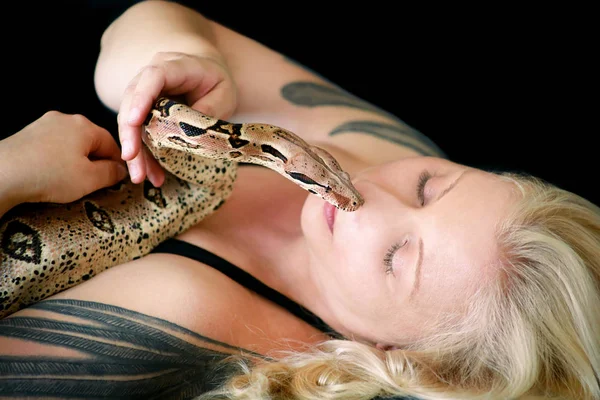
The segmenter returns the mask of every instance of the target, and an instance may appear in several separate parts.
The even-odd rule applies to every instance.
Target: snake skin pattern
[[[272,125],[257,123],[236,124],[210,117],[168,98],[159,98],[144,123],[143,142],[167,172],[164,184],[157,189],[148,181],[134,185],[128,178],[112,187],[101,189],[70,204],[22,204],[12,209],[0,219],[0,318],[82,282],[111,267],[146,255],[161,242],[182,232],[214,212],[227,200],[232,192],[239,162],[258,164],[271,169],[305,189],[345,211],[355,211],[365,202],[352,185],[349,177],[330,154],[319,148],[310,145],[293,133]]]

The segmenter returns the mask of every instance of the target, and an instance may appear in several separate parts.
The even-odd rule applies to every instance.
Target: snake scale
[[[70,204],[40,203],[24,203],[7,212],[0,220],[0,318],[5,317],[27,306],[89,279],[111,267],[146,255],[161,242],[182,232],[214,212],[230,197],[236,177],[238,163],[251,163],[267,167],[342,210],[355,211],[365,202],[352,184],[348,175],[328,152],[307,143],[296,134],[276,126],[258,123],[232,123],[208,116],[172,99],[161,97],[154,104],[144,123],[142,141],[165,170],[166,176],[163,186],[155,187],[147,180],[140,184],[133,184],[128,178],[111,187],[98,190]]]

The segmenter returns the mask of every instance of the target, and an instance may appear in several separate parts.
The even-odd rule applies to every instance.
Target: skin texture
[[[307,246],[310,274],[318,291],[319,302],[324,304],[330,323],[345,333],[358,339],[387,346],[405,344],[431,331],[432,324],[443,318],[460,316],[468,304],[468,299],[480,285],[495,277],[497,270],[495,266],[498,257],[493,230],[512,202],[511,186],[489,173],[455,164],[439,158],[415,157],[363,170],[353,177],[353,182],[365,198],[365,206],[355,213],[337,212],[332,234],[322,217],[323,203],[307,197],[302,214],[302,226]],[[433,177],[425,182],[423,199],[418,194],[419,178],[424,170]],[[390,248],[395,252],[387,256]],[[392,265],[386,265],[386,258]]]
[[[277,53],[177,5],[154,1],[139,3],[106,30],[96,73],[96,89],[103,102],[119,116],[119,136],[132,180],[140,182],[146,177],[159,186],[163,181],[162,169],[141,148],[141,125],[146,114],[134,111],[150,106],[159,93],[180,96],[201,112],[233,122],[264,121],[298,134],[309,143],[327,149],[351,177],[366,203],[354,213],[338,212],[333,237],[327,226],[323,211],[325,202],[261,166],[241,168],[231,198],[213,215],[178,238],[213,251],[315,313],[338,331],[381,347],[399,345],[425,330],[440,312],[460,313],[475,285],[493,277],[494,246],[490,243],[493,226],[509,203],[508,189],[486,172],[469,172],[452,191],[437,203],[431,199],[465,168],[436,157],[445,157],[423,134],[405,124],[397,117],[353,96]],[[116,398],[122,393],[138,393],[140,398],[190,398],[206,390],[215,375],[215,363],[224,358],[224,353],[244,351],[267,354],[325,340],[326,335],[201,263],[175,255],[155,254],[113,268],[30,309],[22,310],[0,321],[0,372],[0,394],[7,395],[94,398]],[[131,361],[129,349],[151,349],[169,345],[174,354],[196,354],[200,361],[154,354]],[[421,268],[420,289],[410,302],[408,296],[412,279],[418,238],[422,238],[425,257]],[[386,274],[383,260],[388,247],[408,237],[412,240],[394,256],[394,274]],[[418,178],[425,165],[435,177],[427,184],[425,207],[416,198]],[[90,378],[110,385],[101,386],[107,393],[87,384]],[[60,382],[48,383],[48,374],[61,377]],[[86,339],[82,341],[80,330],[86,328]],[[78,323],[76,327],[56,322]],[[54,322],[51,330],[43,326]],[[106,347],[98,346],[99,337]]]

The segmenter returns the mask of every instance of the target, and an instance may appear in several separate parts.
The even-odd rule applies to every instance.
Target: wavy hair
[[[583,198],[537,178],[522,174],[505,172],[497,174],[499,178],[513,183],[517,194],[515,205],[496,230],[499,247],[498,278],[484,285],[470,302],[466,316],[457,322],[443,321],[437,328],[435,334],[399,349],[385,351],[350,340],[329,340],[297,354],[284,353],[268,361],[250,362],[238,359],[239,371],[219,389],[198,398],[256,399],[365,400],[387,395],[408,396],[424,399],[556,398],[579,399],[600,399],[600,208]]]

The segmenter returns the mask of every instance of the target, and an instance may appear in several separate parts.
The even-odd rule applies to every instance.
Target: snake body
[[[13,208],[0,219],[0,318],[82,282],[111,267],[144,256],[163,241],[184,231],[217,210],[231,196],[239,162],[257,164],[269,168],[344,211],[354,211],[363,204],[363,199],[353,186],[348,175],[328,152],[309,144],[292,132],[273,125],[257,123],[232,123],[208,116],[172,99],[158,98],[144,123],[143,142],[166,171],[165,183],[157,189],[148,181],[134,185],[128,178],[114,186],[99,190],[69,204],[39,203],[26,203]]]

